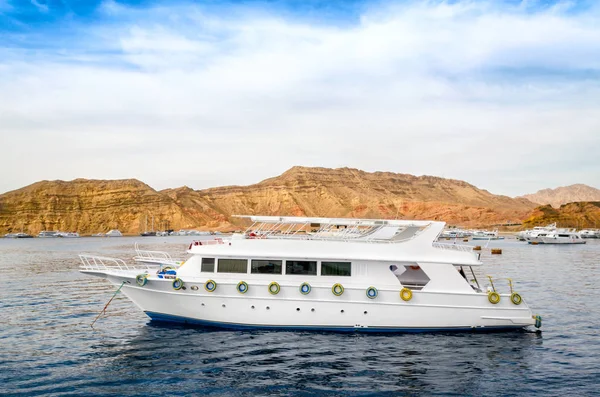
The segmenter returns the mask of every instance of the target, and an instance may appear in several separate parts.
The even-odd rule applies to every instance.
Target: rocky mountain
[[[167,220],[176,225],[195,225],[196,220],[189,218],[172,200],[136,179],[110,181],[77,179],[69,182],[59,181],[41,181],[20,189],[0,195],[0,232],[4,233],[23,230],[35,234],[42,230],[78,231],[82,233],[104,232],[114,228],[126,233],[137,233],[144,231],[147,217],[149,223],[154,215],[156,225],[162,220]]]
[[[412,175],[383,172],[370,173],[350,168],[331,169],[323,168],[294,167],[281,175],[250,186],[229,186],[196,191],[188,189],[178,189],[166,191],[180,206],[197,208],[207,216],[217,216],[216,220],[237,221],[228,216],[234,214],[273,214],[302,216],[420,219],[438,219],[466,225],[499,223],[512,219],[522,219],[536,206],[527,200],[494,195],[462,181],[426,176],[417,177]]]
[[[536,203],[544,205],[548,204],[556,208],[557,208],[564,204],[573,202],[594,201],[600,201],[600,189],[595,188],[584,184],[576,184],[559,188],[553,189],[545,189],[541,190],[536,193],[522,196],[524,198]]]
[[[0,233],[24,229],[30,233],[36,233],[40,230],[76,230],[82,233],[93,233],[118,228],[125,233],[136,234],[143,230],[145,216],[154,216],[156,224],[173,229],[186,228],[229,230],[243,228],[246,222],[231,216],[238,214],[417,219],[435,219],[466,226],[482,226],[525,219],[536,205],[525,199],[494,195],[462,181],[429,176],[417,176],[384,172],[371,173],[349,168],[332,169],[322,168],[294,167],[281,175],[249,186],[226,186],[195,191],[187,187],[157,191],[137,180],[103,181],[78,179],[70,182],[56,181],[43,181],[18,190],[0,195]]]
[[[535,209],[529,218],[524,221],[524,226],[529,227],[551,224],[556,222],[559,227],[582,228],[596,228],[600,227],[600,201],[594,202],[575,202],[562,205],[557,209],[549,205],[541,206]]]

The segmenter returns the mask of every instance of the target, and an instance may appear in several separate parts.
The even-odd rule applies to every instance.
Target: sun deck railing
[[[162,262],[176,262],[167,252],[161,251],[143,250],[139,249],[137,242],[135,245],[136,257],[135,255],[134,260],[139,261]]]
[[[81,270],[96,271],[125,270],[150,270],[148,266],[139,264],[139,263],[134,266],[128,265],[121,259],[107,257],[88,255],[79,255],[82,264],[80,267]]]
[[[251,239],[259,239],[263,238],[272,239],[320,240],[353,242],[376,243],[398,243],[404,241],[411,240],[423,232],[428,226],[407,224],[399,227],[395,235],[383,239],[378,233],[389,225],[383,223],[379,224],[373,224],[369,222],[362,224],[359,221],[354,224],[339,228],[335,223],[320,223],[316,229],[310,222],[302,223],[275,222],[271,223],[261,222],[255,222],[245,231],[245,237]],[[416,227],[419,229],[403,238],[398,238],[406,231]]]
[[[434,248],[438,248],[446,250],[452,250],[464,252],[470,252],[474,251],[472,246],[456,244],[451,244],[434,242],[433,245]]]

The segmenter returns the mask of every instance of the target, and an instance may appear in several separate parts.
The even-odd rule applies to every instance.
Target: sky
[[[600,188],[600,1],[503,0],[347,1],[166,1],[0,0],[0,193],[43,180],[139,178],[157,190],[186,185],[195,189],[226,185],[247,185],[280,174],[293,166],[345,167],[461,179],[497,194],[516,196],[546,188],[582,183]]]

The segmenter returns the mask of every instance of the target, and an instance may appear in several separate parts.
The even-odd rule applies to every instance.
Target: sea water
[[[105,280],[79,273],[79,252],[118,257],[131,262],[135,240],[146,249],[163,250],[183,259],[191,237],[165,237],[111,238],[0,240],[0,395],[242,395],[298,395],[302,396],[377,395],[597,395],[600,384],[600,241],[591,240],[585,245],[563,246],[532,246],[515,240],[493,241],[482,252],[483,267],[478,278],[491,274],[501,292],[508,292],[507,277],[513,278],[514,287],[543,320],[542,332],[518,331],[499,333],[437,333],[382,335],[268,331],[233,331],[153,323],[123,295],[118,295],[92,329],[90,325],[117,289]],[[502,248],[503,255],[491,255],[488,248]]]

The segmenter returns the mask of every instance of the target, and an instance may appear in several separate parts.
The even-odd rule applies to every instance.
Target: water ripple
[[[134,239],[114,239],[0,241],[0,344],[0,370],[3,375],[2,395],[178,395],[196,394],[222,396],[268,395],[272,396],[407,395],[520,395],[535,393],[591,395],[596,393],[600,348],[597,331],[600,326],[599,292],[596,287],[600,281],[600,241],[576,247],[551,247],[529,246],[511,241],[497,243],[504,255],[494,257],[484,250],[482,258],[487,264],[483,272],[498,278],[512,277],[516,288],[544,318],[543,333],[523,332],[480,334],[431,334],[375,335],[298,332],[234,331],[184,327],[152,322],[123,296],[117,296],[93,330],[90,324],[114,292],[114,288],[103,280],[78,273],[77,253],[98,252],[130,260]],[[189,241],[185,238],[155,238],[149,249],[167,249],[182,256]],[[506,289],[506,280],[498,280],[499,285]]]

